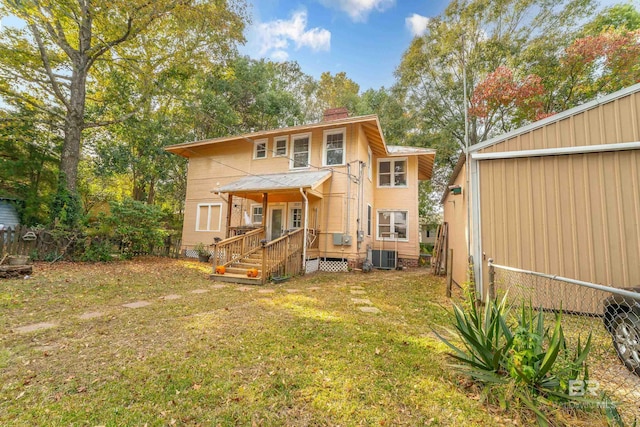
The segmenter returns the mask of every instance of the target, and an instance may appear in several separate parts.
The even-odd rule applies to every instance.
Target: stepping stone
[[[18,333],[26,333],[35,331],[40,330],[52,328],[57,326],[57,324],[56,323],[46,322],[40,322],[42,323],[31,324],[16,328],[15,329],[14,331]]]
[[[275,290],[273,289],[262,289],[258,290],[258,293],[265,294],[271,294],[275,293]]]
[[[123,307],[135,309],[147,306],[151,304],[150,302],[144,301],[138,301],[134,302],[121,305],[123,306]]]
[[[309,287],[308,289],[312,291],[320,290],[323,288],[315,286],[313,287]]]
[[[356,295],[363,295],[367,293],[366,291],[362,290],[351,290],[350,293]]]
[[[372,306],[362,306],[357,308],[362,312],[373,313],[379,313],[382,311],[377,308]]]
[[[191,293],[196,294],[201,294],[209,292],[209,290],[207,289],[194,289],[196,290],[192,290]]]
[[[96,318],[100,317],[104,315],[104,313],[96,311],[97,312],[86,312],[78,316],[79,319],[83,320],[87,320]]]
[[[245,292],[250,291],[254,289],[253,287],[245,286],[241,286],[235,289],[242,292]]]
[[[349,288],[356,290],[361,290],[365,289],[364,287],[360,286],[352,286]]]
[[[209,286],[213,289],[219,289],[226,288],[226,285],[222,284],[217,284]]]
[[[159,297],[159,299],[166,300],[164,301],[172,300],[176,300],[181,298],[183,296],[175,294],[172,294],[168,295]]]
[[[368,305],[372,305],[372,302],[368,299],[353,298],[351,299],[354,304],[361,304]]]
[[[295,293],[300,292],[300,289],[295,289],[291,288],[293,289],[286,289],[286,292],[291,293]]]

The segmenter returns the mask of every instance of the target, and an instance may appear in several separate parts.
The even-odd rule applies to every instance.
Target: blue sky
[[[424,30],[427,18],[439,15],[450,1],[440,0],[310,0],[291,1],[269,0],[249,0],[249,12],[253,21],[245,33],[248,42],[240,51],[254,58],[268,58],[274,60],[293,60],[298,62],[304,72],[318,78],[322,72],[328,71],[334,74],[343,71],[360,86],[361,92],[371,88],[390,87],[394,82],[394,71],[414,36]]]

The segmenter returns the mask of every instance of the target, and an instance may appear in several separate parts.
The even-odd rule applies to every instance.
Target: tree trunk
[[[60,165],[60,170],[61,176],[65,181],[66,189],[75,195],[77,188],[78,164],[79,164],[81,144],[81,137],[84,124],[86,89],[86,82],[88,70],[87,62],[87,58],[81,58],[81,64],[74,64],[74,68],[71,78],[69,105],[65,119],[64,134],[65,134]]]

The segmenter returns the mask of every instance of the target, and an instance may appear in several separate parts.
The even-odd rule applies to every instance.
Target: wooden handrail
[[[212,245],[214,248],[214,258],[213,267],[220,266],[227,266],[240,259],[241,259],[261,248],[259,236],[264,235],[264,228],[259,228],[241,235],[235,236],[221,241]]]
[[[296,229],[295,231],[291,232],[271,241],[268,242],[264,247],[266,248],[270,246],[274,245],[281,241],[291,237],[299,233],[303,232],[303,229]]]

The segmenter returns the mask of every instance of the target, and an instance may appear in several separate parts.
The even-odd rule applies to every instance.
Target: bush
[[[453,325],[461,345],[454,344],[451,340],[435,333],[453,352],[452,356],[460,363],[453,367],[486,387],[504,386],[504,394],[510,394],[535,413],[540,425],[546,425],[549,421],[543,407],[554,407],[554,403],[563,403],[571,401],[594,403],[584,398],[570,395],[569,390],[570,381],[589,379],[586,359],[591,347],[591,333],[583,347],[579,338],[574,351],[569,349],[561,324],[561,313],[556,313],[552,332],[544,324],[544,312],[523,304],[514,318],[510,317],[506,296],[501,300],[492,300],[486,304],[483,312],[478,310],[472,295],[465,308],[455,305]],[[501,402],[503,408],[509,399],[504,398]]]
[[[162,227],[163,213],[158,207],[130,199],[126,199],[121,202],[110,202],[110,213],[108,216],[102,215],[100,221],[107,226],[112,237],[122,243],[122,252],[126,255],[131,256],[138,253],[151,253],[154,247],[162,246],[167,233]]]

